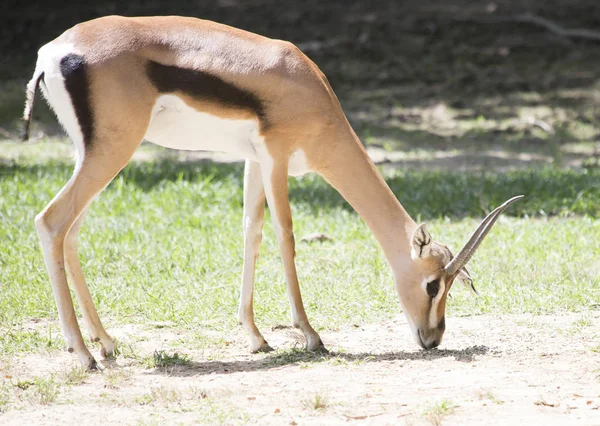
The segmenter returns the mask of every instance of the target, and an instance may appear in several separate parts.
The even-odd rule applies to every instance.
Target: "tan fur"
[[[66,260],[88,330],[108,354],[114,352],[114,344],[102,326],[92,303],[76,254],[76,238],[85,210],[91,201],[127,163],[140,143],[149,125],[151,112],[159,94],[147,77],[144,67],[148,60],[210,73],[237,87],[258,95],[265,106],[265,120],[255,117],[253,111],[198,100],[184,93],[177,93],[187,105],[199,111],[230,119],[258,119],[266,150],[262,164],[247,162],[246,185],[257,185],[254,189],[246,187],[244,217],[255,226],[245,238],[245,257],[239,313],[240,321],[250,333],[252,350],[265,350],[270,348],[253,322],[252,293],[255,261],[260,241],[257,232],[261,229],[265,198],[270,206],[283,261],[292,311],[292,322],[304,332],[310,350],[324,348],[319,336],[311,327],[303,307],[294,261],[295,253],[292,218],[288,197],[288,162],[292,153],[301,148],[311,169],[319,173],[344,196],[366,222],[380,243],[393,270],[400,299],[409,319],[428,336],[429,300],[421,285],[424,278],[440,272],[451,257],[436,245],[445,255],[415,260],[411,259],[411,236],[416,226],[384,181],[349,124],[335,95],[325,77],[314,63],[290,43],[271,39],[213,22],[181,17],[127,18],[112,16],[79,24],[59,37],[54,43],[71,43],[89,66],[91,100],[94,117],[94,138],[86,150],[80,167],[65,188],[36,219],[67,343],[87,366],[93,366],[94,361],[82,340],[67,287],[63,264]],[[433,308],[439,318],[443,317],[447,292],[454,277],[448,277],[449,281],[440,301]],[[272,169],[265,168],[272,158]]]
[[[267,351],[272,350],[254,323],[253,300],[253,291],[256,261],[258,257],[259,249],[262,238],[262,232],[265,208],[265,195],[259,163],[248,161],[246,163],[244,178],[244,211],[243,215],[244,243],[244,260],[238,317],[240,323],[247,331],[250,337],[250,346],[251,352]]]

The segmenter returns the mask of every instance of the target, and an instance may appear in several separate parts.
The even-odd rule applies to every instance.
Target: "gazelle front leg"
[[[82,225],[88,210],[87,207],[80,215],[69,231],[64,242],[64,250],[65,262],[69,280],[71,281],[82,315],[84,324],[89,334],[92,341],[101,343],[101,356],[108,357],[113,356],[116,351],[116,345],[104,328],[96,310],[83,274],[77,251],[78,245],[78,236]]]
[[[244,259],[238,316],[240,324],[246,329],[250,337],[251,352],[266,352],[272,350],[260,332],[255,325],[253,307],[253,293],[256,261],[258,257],[262,236],[265,206],[265,195],[259,163],[247,160],[245,164],[244,183],[244,206],[243,219],[244,241]]]
[[[280,248],[287,284],[288,296],[290,301],[292,322],[293,326],[300,329],[305,336],[307,343],[307,349],[313,351],[326,350],[319,336],[311,326],[309,322],[304,309],[295,266],[295,244],[293,232],[293,226],[288,191],[288,158],[273,159],[265,150],[261,154],[261,163],[260,167],[267,201],[271,214],[273,224]]]

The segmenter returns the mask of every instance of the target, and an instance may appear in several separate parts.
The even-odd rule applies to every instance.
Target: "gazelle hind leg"
[[[261,242],[265,208],[265,196],[259,163],[247,160],[245,164],[244,183],[244,205],[243,220],[244,242],[244,259],[240,297],[240,302],[238,315],[239,321],[250,336],[250,348],[252,352],[266,352],[272,350],[260,332],[255,325],[253,307],[253,296],[256,261],[258,257]]]
[[[62,329],[69,349],[77,354],[84,366],[91,367],[96,363],[82,339],[64,269],[68,269],[84,320],[94,339],[99,338],[105,353],[114,352],[114,345],[102,327],[85,282],[77,256],[77,235],[83,219],[82,214],[94,199],[129,161],[142,140],[148,128],[156,95],[147,85],[145,79],[126,78],[141,70],[144,65],[137,61],[124,58],[102,64],[89,62],[82,56],[72,52],[69,45],[60,45],[60,49],[49,48],[40,50],[40,60],[45,64],[44,93],[76,147],[78,155],[74,174],[62,190],[36,218],[36,226],[58,309]]]
[[[293,232],[293,226],[288,191],[288,158],[283,158],[278,161],[270,156],[266,148],[259,153],[261,162],[260,167],[267,201],[271,214],[273,224],[279,245],[287,284],[288,296],[290,301],[292,322],[293,326],[300,329],[305,336],[308,350],[315,351],[322,351],[326,350],[319,336],[311,326],[304,309],[295,266],[295,244]]]
[[[79,216],[65,237],[64,248],[64,253],[67,273],[74,290],[81,312],[83,318],[83,322],[89,334],[90,338],[93,342],[99,342],[101,346],[101,356],[106,357],[113,356],[116,352],[116,346],[114,342],[105,330],[101,322],[91,296],[83,274],[77,251],[78,247],[78,236],[89,207],[88,206]]]
[[[45,262],[48,270],[58,310],[61,327],[65,337],[68,350],[77,354],[83,366],[91,369],[96,367],[96,362],[85,345],[79,328],[67,282],[65,271],[65,245],[73,246],[73,241],[66,245],[65,240],[73,225],[94,198],[114,177],[127,163],[141,140],[141,136],[139,141],[135,145],[122,142],[122,150],[102,150],[95,154],[86,154],[70,180],[60,192],[36,218],[35,224],[40,239]],[[93,143],[98,144],[104,141],[94,140]],[[79,288],[79,296],[83,294]],[[85,306],[82,311],[86,310]]]
[[[82,365],[89,369],[95,369],[97,365],[95,360],[85,345],[81,335],[68,286],[64,266],[64,256],[63,243],[65,235],[76,217],[74,211],[78,207],[70,208],[73,191],[78,179],[76,173],[71,179],[41,213],[36,216],[35,225],[40,241],[45,262],[49,275],[58,311],[61,327],[66,343],[68,351],[76,353]],[[84,208],[83,200],[79,200],[80,210]]]

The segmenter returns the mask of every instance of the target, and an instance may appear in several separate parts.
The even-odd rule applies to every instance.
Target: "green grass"
[[[25,352],[34,352],[46,351],[50,352],[56,350],[64,348],[64,341],[59,330],[52,327],[47,328],[44,334],[37,330],[24,330],[18,325],[14,325],[9,321],[0,323],[0,354],[9,355]]]
[[[301,401],[304,408],[310,411],[322,411],[326,409],[330,405],[328,397],[319,393],[310,396]]]
[[[137,398],[137,402],[141,405],[145,405],[156,402],[164,404],[175,403],[181,401],[184,397],[181,391],[162,385],[164,386],[152,387],[150,392],[141,396]]]
[[[107,368],[102,372],[104,381],[104,387],[110,389],[118,389],[124,384],[130,381],[133,375],[131,370],[122,368]]]
[[[78,366],[68,370],[63,371],[62,377],[66,385],[73,386],[78,386],[86,383],[86,382],[89,377],[89,372],[84,368]]]
[[[12,398],[12,386],[9,381],[3,379],[0,383],[0,414],[7,411]]]
[[[488,400],[494,403],[499,405],[504,404],[504,401],[498,398],[495,393],[488,389],[482,389],[477,392],[477,396],[482,400]]]
[[[450,415],[454,412],[457,406],[448,400],[443,400],[436,404],[429,407],[424,411],[423,415],[428,422],[435,426],[440,426],[445,418]]]
[[[273,367],[297,363],[305,366],[314,363],[327,362],[329,359],[329,355],[316,352],[310,352],[303,349],[296,348],[278,349],[268,355],[267,361],[269,365]]]
[[[242,261],[242,166],[184,163],[168,160],[138,163],[128,166],[95,202],[87,218],[80,239],[80,258],[101,317],[107,325],[168,320],[182,328],[224,331],[235,327]],[[485,213],[509,197],[521,193],[527,195],[502,218],[469,265],[481,297],[475,298],[463,289],[454,289],[448,308],[450,316],[489,313],[547,313],[561,311],[583,311],[600,301],[600,227],[600,168],[573,170],[543,168],[501,173],[461,173],[414,171],[385,173],[389,184],[412,216],[429,222],[433,237],[457,250]],[[297,264],[307,313],[316,329],[334,329],[344,324],[375,321],[396,315],[400,310],[389,270],[381,250],[366,226],[334,190],[315,175],[289,181],[297,242],[308,233],[323,232],[333,240],[316,244],[297,244]],[[72,163],[45,154],[42,144],[29,154],[0,164],[0,294],[0,354],[62,348],[62,336],[53,328],[51,334],[23,329],[23,322],[32,318],[58,318],[55,305],[32,220],[66,182],[72,173]],[[257,270],[255,308],[258,326],[264,328],[290,321],[282,267],[272,228],[268,219]]]
[[[151,355],[143,359],[142,362],[146,368],[166,368],[174,366],[183,365],[189,365],[191,360],[185,355],[181,355],[177,352],[173,353],[169,353],[165,351],[161,350],[162,351],[156,351]]]
[[[60,393],[61,387],[61,383],[59,383],[53,375],[46,377],[35,377],[33,386],[30,386],[26,391],[26,397],[32,405],[48,405],[56,401]]]

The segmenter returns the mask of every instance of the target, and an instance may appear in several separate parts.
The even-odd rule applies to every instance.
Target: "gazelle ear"
[[[475,295],[479,295],[478,291],[475,288],[473,284],[473,280],[470,276],[470,275],[467,269],[463,267],[459,272],[457,276],[457,278],[461,283],[469,288]]]
[[[411,240],[411,244],[412,248],[411,253],[411,257],[415,260],[420,258],[422,259],[426,258],[430,255],[432,244],[432,240],[431,236],[427,230],[424,223],[418,226],[413,233]]]

